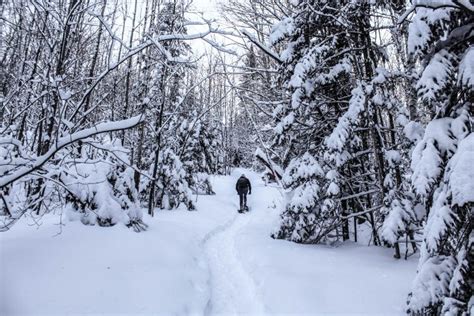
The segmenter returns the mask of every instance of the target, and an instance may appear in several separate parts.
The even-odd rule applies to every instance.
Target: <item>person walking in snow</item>
[[[251,184],[249,180],[245,177],[245,174],[242,174],[240,178],[237,180],[236,187],[237,194],[239,195],[240,201],[240,208],[239,212],[243,212],[244,210],[248,210],[247,203],[247,194],[251,194]]]

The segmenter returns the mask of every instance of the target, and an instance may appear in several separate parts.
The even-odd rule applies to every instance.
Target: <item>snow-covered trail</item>
[[[234,181],[234,177],[228,177],[225,182],[216,187],[216,199],[227,201],[227,205],[225,205],[225,211],[236,214],[225,224],[217,228],[204,243],[204,248],[210,272],[210,298],[206,310],[206,314],[211,315],[236,315],[240,314],[253,315],[260,315],[264,314],[264,307],[259,298],[255,282],[243,266],[236,245],[236,238],[241,234],[243,230],[248,224],[254,213],[249,213],[241,214],[237,213],[238,203],[237,196],[234,189],[235,185]],[[256,186],[256,181],[252,181],[254,184],[254,195],[258,194],[259,190]],[[252,173],[250,179],[255,177]]]
[[[249,219],[241,217],[235,220],[228,228],[217,234],[206,243],[206,254],[209,260],[211,293],[210,299],[206,310],[206,314],[215,315],[234,315],[238,314],[257,315],[263,314],[264,308],[258,297],[255,282],[249,274],[243,267],[236,249],[235,242],[236,236]]]

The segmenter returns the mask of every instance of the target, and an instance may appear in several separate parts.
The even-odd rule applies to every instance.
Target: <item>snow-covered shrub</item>
[[[59,177],[66,190],[66,208],[71,219],[79,219],[86,225],[112,226],[119,223],[129,226],[142,222],[142,213],[138,202],[136,190],[133,183],[133,170],[117,161],[106,160],[89,163],[83,163],[79,162],[62,172]]]
[[[28,212],[34,213],[37,216],[41,216],[49,209],[53,209],[57,206],[58,198],[57,193],[53,185],[47,182],[43,176],[50,176],[45,170],[39,170],[34,173],[26,174],[22,181],[16,181],[0,188],[0,216],[6,216],[6,225],[0,224],[0,228],[8,230],[22,215]],[[32,154],[28,146],[24,141],[24,131],[16,125],[5,126],[0,125],[2,132],[0,136],[0,180],[7,180],[14,173],[34,162],[36,158],[36,154]],[[55,174],[50,171],[51,175]]]
[[[415,241],[415,231],[419,230],[425,215],[424,207],[412,192],[412,189],[406,179],[409,179],[411,175],[409,164],[405,162],[403,158],[408,156],[408,150],[412,148],[411,142],[416,141],[419,136],[416,125],[411,122],[405,126],[412,125],[407,129],[414,129],[409,132],[410,138],[406,137],[406,129],[399,129],[399,137],[402,141],[400,146],[400,150],[386,150],[384,156],[387,173],[384,178],[384,186],[387,191],[384,198],[384,205],[380,211],[380,218],[382,223],[381,232],[382,240],[387,244],[395,247],[395,253],[394,257],[401,258],[399,243],[399,239],[404,236],[411,241],[411,244],[414,252],[418,248]]]
[[[170,149],[165,149],[160,155],[159,160],[160,172],[157,178],[158,179],[157,186],[158,190],[157,195],[157,206],[163,209],[169,209],[169,210],[177,208],[181,203],[185,205],[188,210],[194,210],[195,206],[192,200],[192,193],[186,178],[186,172],[182,163],[177,155]]]
[[[410,200],[406,199],[400,199],[394,198],[389,205],[386,210],[382,210],[382,212],[386,212],[387,214],[383,223],[382,230],[382,237],[385,241],[391,245],[395,244],[401,236],[403,236],[409,229],[412,222],[416,220],[413,215],[413,207]]]
[[[2,137],[0,140],[0,176],[5,175],[9,169],[7,167],[9,162],[15,158],[15,154],[13,152],[15,146],[8,144],[11,142],[10,138]],[[12,188],[7,187],[0,189],[1,200],[0,198],[0,215],[7,215],[11,216],[12,214],[11,208],[13,207],[13,204],[8,201],[9,192]]]
[[[334,215],[334,209],[329,201],[325,201],[323,198],[325,194],[320,186],[324,181],[325,174],[319,164],[311,154],[305,153],[302,157],[293,159],[287,167],[282,180],[285,187],[291,190],[285,210],[281,215],[281,221],[280,226],[277,231],[271,237],[285,239],[300,243],[317,243],[323,241],[327,236],[339,223],[338,219]]]
[[[126,212],[129,219],[128,223],[126,225],[133,228],[137,232],[147,227],[148,226],[142,222],[142,213],[140,205],[138,192],[135,187],[134,176],[134,170],[126,165],[120,164],[115,164],[111,169],[107,179],[113,188],[114,195],[120,204],[122,209]]]
[[[406,182],[401,179],[402,175],[400,170],[405,170],[402,165],[400,159],[400,155],[398,151],[391,150],[385,153],[385,158],[387,162],[388,172],[384,180],[384,184],[387,189],[387,193],[384,199],[384,205],[381,210],[382,221],[381,234],[382,240],[389,245],[395,246],[396,250],[395,256],[398,258],[400,257],[398,242],[399,238],[405,235],[413,239],[413,233],[420,223],[424,215],[416,211],[420,208],[414,195],[410,193],[410,189]]]
[[[212,195],[216,193],[213,190],[209,175],[205,173],[196,173],[192,175],[192,184],[191,188],[195,194],[199,194]]]
[[[18,129],[16,125],[4,126],[0,123],[0,128],[3,132],[0,136],[0,178],[3,176],[8,175],[12,168],[12,166],[19,166],[28,162],[28,154],[23,147],[23,143],[14,136]],[[16,216],[19,210],[18,208],[21,203],[18,203],[18,198],[25,199],[25,192],[20,193],[20,191],[24,191],[21,186],[13,185],[8,186],[0,189],[0,216],[6,215],[11,216]]]

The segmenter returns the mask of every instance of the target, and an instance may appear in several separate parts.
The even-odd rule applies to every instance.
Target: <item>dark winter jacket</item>
[[[236,184],[236,189],[239,195],[240,194],[244,194],[251,193],[251,185],[249,180],[245,177],[241,176],[238,180]]]

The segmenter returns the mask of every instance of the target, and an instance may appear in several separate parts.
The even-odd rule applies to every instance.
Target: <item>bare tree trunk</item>
[[[88,75],[87,86],[90,86],[92,82],[95,71],[96,66],[100,50],[101,40],[103,29],[101,22],[99,25],[99,30],[98,32],[96,45],[94,53]],[[84,112],[87,112],[89,109],[90,101],[93,94],[94,93],[92,93],[88,95],[86,100],[84,104]],[[107,0],[102,0],[101,18],[103,18],[104,17],[105,9],[107,5]],[[78,152],[80,156],[82,152],[82,143],[80,143],[78,147]]]
[[[148,213],[150,216],[154,216],[155,198],[155,192],[157,176],[158,176],[159,157],[161,149],[161,129],[163,121],[164,108],[165,104],[165,98],[163,95],[163,99],[161,103],[160,109],[155,127],[155,132],[157,133],[156,137],[156,141],[155,158],[153,164],[153,170],[151,184],[149,197],[148,202]],[[162,82],[162,87],[164,86],[164,82]]]
[[[130,91],[130,86],[131,72],[133,60],[131,57],[128,61],[127,72],[126,76],[125,89],[125,103],[123,111],[123,118],[126,118],[128,114],[129,109],[130,95],[129,97]],[[130,34],[129,45],[131,47],[133,43],[133,37],[135,29],[136,18],[137,12],[137,8],[138,0],[135,0],[134,4],[134,8],[132,22],[131,30]],[[126,132],[124,130],[122,133],[121,142],[123,146],[125,143],[125,136]]]

